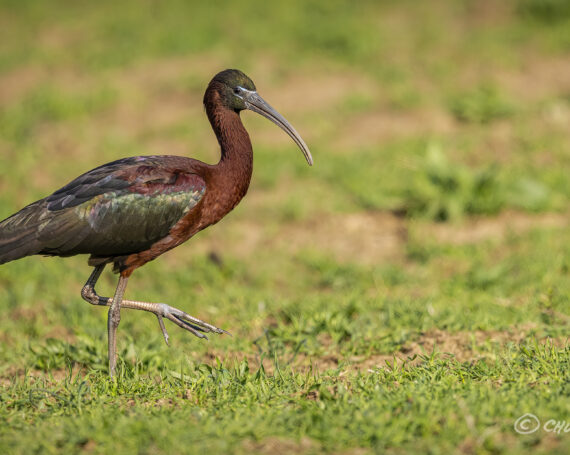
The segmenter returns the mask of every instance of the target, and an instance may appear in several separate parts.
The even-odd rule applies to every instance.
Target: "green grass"
[[[412,367],[394,362],[362,375],[345,377],[336,372],[324,375],[312,372],[300,373],[285,367],[268,376],[263,370],[251,371],[246,360],[229,367],[224,364],[187,366],[177,371],[166,371],[153,379],[129,366],[116,381],[109,380],[104,373],[91,373],[86,376],[70,376],[54,385],[48,380],[18,380],[4,391],[3,401],[10,407],[10,422],[15,428],[28,426],[26,415],[43,415],[34,428],[34,437],[20,442],[12,435],[3,435],[6,446],[26,453],[56,449],[69,453],[89,447],[91,451],[103,452],[111,447],[134,452],[154,452],[205,451],[247,453],[249,445],[270,436],[296,440],[309,436],[312,441],[307,451],[339,450],[364,444],[378,450],[399,447],[439,453],[450,453],[458,444],[477,447],[483,451],[513,453],[535,448],[541,442],[535,437],[511,437],[505,440],[503,433],[510,434],[513,420],[531,407],[538,416],[564,415],[569,409],[555,397],[568,393],[569,354],[549,345],[542,346],[531,343],[506,349],[499,359],[474,363],[444,360],[435,354],[422,355],[420,366]],[[94,443],[93,434],[99,435]]]
[[[487,124],[486,123],[512,115],[514,110],[511,103],[502,97],[497,88],[492,85],[481,85],[474,90],[454,96],[451,103],[451,109],[457,119],[467,122]]]
[[[119,157],[144,154],[184,154],[215,163],[217,146],[201,107],[203,89],[216,70],[237,66],[252,77],[262,95],[296,126],[312,149],[316,165],[310,169],[287,136],[264,119],[242,114],[255,147],[255,170],[249,194],[228,218],[133,274],[127,297],[169,303],[233,333],[202,342],[170,324],[171,347],[166,347],[154,316],[125,310],[119,329],[120,374],[112,381],[107,375],[106,310],[86,304],[78,294],[90,271],[84,258],[28,258],[0,266],[0,452],[5,453],[367,453],[494,454],[569,453],[570,434],[541,431],[521,436],[512,427],[518,417],[530,411],[543,422],[570,419],[570,268],[569,89],[570,15],[565,1],[457,2],[367,1],[211,2],[57,2],[0,1],[0,220],[88,169]],[[117,278],[106,270],[97,287],[102,295],[112,295]]]

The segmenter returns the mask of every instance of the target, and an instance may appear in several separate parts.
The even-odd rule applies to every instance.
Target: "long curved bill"
[[[293,140],[301,150],[305,157],[309,165],[313,166],[313,159],[309,149],[299,134],[287,120],[272,107],[255,91],[250,91],[242,88],[242,97],[247,108],[267,118],[284,130]]]

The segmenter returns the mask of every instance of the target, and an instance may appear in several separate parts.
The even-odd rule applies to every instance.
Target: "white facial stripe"
[[[237,86],[237,88],[241,90],[243,94],[236,94],[235,96],[239,97],[240,99],[244,99],[244,95],[248,95],[250,96],[253,94],[257,94],[257,92],[246,89],[245,88],[241,86]]]

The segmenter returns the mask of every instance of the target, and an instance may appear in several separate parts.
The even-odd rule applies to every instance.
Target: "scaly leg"
[[[120,311],[124,293],[128,282],[128,277],[120,276],[119,280],[108,314],[108,345],[109,367],[109,373],[112,378],[114,376],[116,367],[117,359],[116,338],[116,334],[120,321]]]
[[[156,315],[166,343],[168,346],[169,337],[162,318],[165,317],[182,328],[189,331],[194,335],[200,338],[208,338],[201,332],[224,333],[229,334],[228,332],[207,323],[184,312],[166,304],[127,300],[122,300],[121,304],[121,308],[126,308],[151,312]],[[106,265],[100,265],[95,267],[91,275],[84,286],[81,292],[83,299],[94,305],[111,306],[112,300],[107,297],[102,297],[97,294],[94,287]]]

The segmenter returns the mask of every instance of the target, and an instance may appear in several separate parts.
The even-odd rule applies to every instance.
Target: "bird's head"
[[[216,74],[210,83],[203,102],[207,105],[208,91],[212,89],[216,91],[219,96],[219,100],[225,108],[232,110],[238,113],[243,110],[247,109],[255,112],[267,118],[284,130],[289,135],[302,151],[309,165],[313,165],[313,160],[310,152],[306,144],[297,132],[288,121],[264,100],[257,92],[255,85],[251,79],[241,71],[234,69],[228,69]]]

